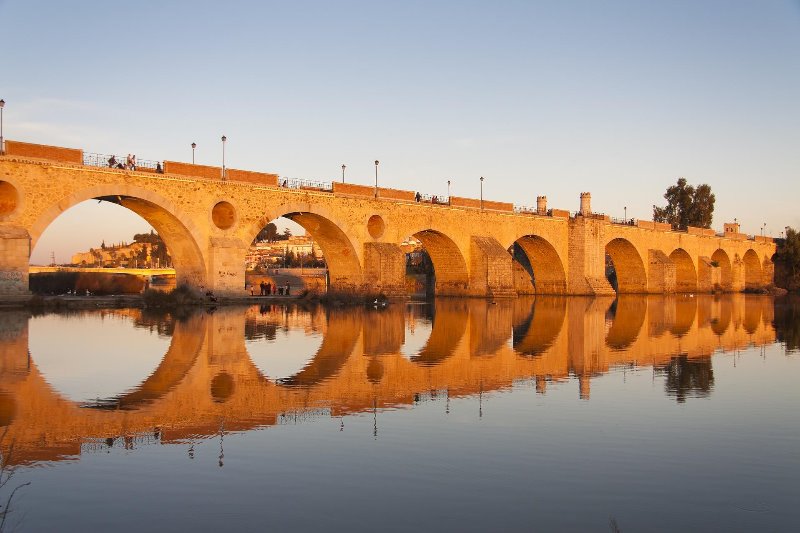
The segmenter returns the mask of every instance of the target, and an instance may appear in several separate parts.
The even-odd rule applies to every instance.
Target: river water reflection
[[[145,529],[406,530],[411,528],[447,530],[608,531],[611,521],[622,531],[669,530],[800,530],[800,389],[799,318],[794,301],[755,296],[622,297],[618,299],[546,298],[497,301],[443,299],[431,304],[393,304],[383,309],[274,306],[216,309],[173,316],[132,309],[88,311],[32,316],[22,312],[0,313],[0,422],[6,430],[1,447],[13,477],[0,493],[3,502],[15,485],[30,482],[15,494],[8,522],[23,530]]]

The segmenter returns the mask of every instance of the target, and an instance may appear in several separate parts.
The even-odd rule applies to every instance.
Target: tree
[[[283,239],[281,240],[287,240],[293,235],[289,227],[285,228],[283,234]]]
[[[775,258],[785,264],[794,277],[800,270],[800,233],[792,227],[786,227],[786,237],[781,242],[779,239]]]
[[[686,178],[679,178],[676,185],[669,187],[664,195],[668,205],[663,207],[653,206],[653,221],[658,222],[669,223],[673,229],[685,230],[689,226],[704,228],[709,228],[712,222],[715,199],[715,195],[711,191],[710,185],[702,184],[696,187],[687,184]]]
[[[270,222],[260,231],[256,237],[257,241],[275,242],[278,238],[277,226],[274,223]]]

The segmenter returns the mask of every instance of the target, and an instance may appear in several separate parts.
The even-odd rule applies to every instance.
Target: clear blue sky
[[[194,140],[199,163],[220,164],[220,135],[228,135],[226,162],[232,167],[275,172],[292,178],[337,179],[345,162],[349,182],[371,183],[374,159],[379,159],[381,184],[442,195],[450,178],[454,195],[478,196],[480,175],[484,175],[486,198],[531,205],[538,194],[547,194],[551,206],[576,210],[580,191],[592,191],[594,210],[617,216],[651,217],[653,204],[663,204],[663,191],[681,175],[694,184],[709,183],[717,197],[714,226],[737,217],[746,232],[758,234],[762,223],[776,236],[786,225],[800,227],[800,2],[787,0],[709,1],[277,2],[56,2],[0,0],[0,97],[4,98],[6,138],[77,147],[97,153],[136,153],[139,158],[189,160]],[[61,262],[75,249],[126,239],[147,224],[109,215],[95,201],[66,213],[49,228],[32,259],[47,262],[52,249]],[[73,223],[95,228],[90,236]]]

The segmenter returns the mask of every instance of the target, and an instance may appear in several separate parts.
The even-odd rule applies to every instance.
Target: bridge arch
[[[720,288],[725,291],[729,291],[732,290],[733,279],[731,262],[727,252],[720,248],[711,255],[712,264],[719,268],[719,279],[718,283]]]
[[[675,320],[670,329],[670,332],[677,337],[683,337],[690,331],[697,314],[697,300],[694,296],[680,295],[674,299],[675,311]]]
[[[530,313],[522,323],[513,327],[512,333],[514,351],[521,357],[537,357],[546,352],[555,342],[562,329],[566,317],[567,299],[555,297],[537,297],[530,309]]]
[[[269,209],[260,219],[242,228],[242,241],[249,245],[269,222],[282,217],[289,219],[301,226],[314,240],[320,247],[328,268],[331,290],[350,290],[360,288],[363,276],[359,250],[354,244],[350,236],[355,234],[347,225],[323,209],[317,208],[310,210],[308,204],[286,203]]]
[[[469,283],[469,277],[466,260],[458,246],[450,237],[443,233],[432,229],[425,229],[413,234],[414,238],[418,239],[423,245],[433,264],[435,280],[435,294],[440,295],[456,295],[466,293]]]
[[[675,264],[676,272],[675,271],[676,292],[682,293],[691,292],[696,292],[698,284],[697,280],[698,278],[696,269],[693,261],[690,255],[683,248],[677,248],[669,255],[669,259]]]
[[[745,289],[760,289],[763,285],[763,275],[761,263],[757,253],[752,249],[748,249],[743,256],[745,287]]]
[[[629,240],[622,238],[615,238],[606,244],[605,251],[610,257],[613,263],[617,278],[617,285],[616,289],[617,293],[647,293],[647,275],[644,263],[640,254],[636,247]]]
[[[424,346],[415,354],[410,356],[410,361],[417,365],[425,367],[432,367],[440,364],[453,355],[465,334],[467,327],[467,320],[464,320],[464,314],[468,312],[468,306],[466,302],[460,300],[442,299],[436,299],[432,308],[432,323],[431,332]]]
[[[336,376],[352,354],[357,341],[361,336],[363,325],[363,315],[350,310],[344,311],[333,309],[328,313],[327,320],[328,324],[320,347],[312,359],[302,370],[291,376],[278,381],[278,385],[289,387],[312,387]]]
[[[606,334],[605,343],[613,352],[627,349],[638,337],[642,329],[647,312],[648,303],[646,298],[642,296],[623,296],[617,298],[609,308],[609,312],[613,317],[610,327]]]
[[[535,294],[547,294],[552,295],[565,294],[567,287],[565,268],[562,260],[554,246],[543,237],[536,235],[527,235],[515,241],[514,246],[520,248],[527,258],[531,268]]]
[[[82,202],[93,199],[105,200],[122,206],[139,215],[153,227],[165,243],[171,256],[176,273],[176,282],[198,288],[206,285],[206,275],[205,260],[200,244],[204,242],[202,235],[190,218],[184,214],[176,205],[156,192],[129,184],[121,183],[99,185],[78,190],[54,203],[48,208],[41,212],[30,228],[31,251],[46,228],[50,226],[59,215],[68,209]]]

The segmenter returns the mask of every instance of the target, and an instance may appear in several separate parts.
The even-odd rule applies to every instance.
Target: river
[[[0,313],[0,423],[3,427],[3,481],[0,504],[13,494],[4,528],[27,531],[110,530],[118,531],[233,530],[315,531],[322,530],[375,531],[800,531],[800,305],[795,300],[737,294],[607,298],[547,297],[492,302],[468,299],[439,299],[431,303],[392,303],[386,307],[328,308],[318,305],[272,305],[165,313],[126,309],[37,314],[11,310]]]

